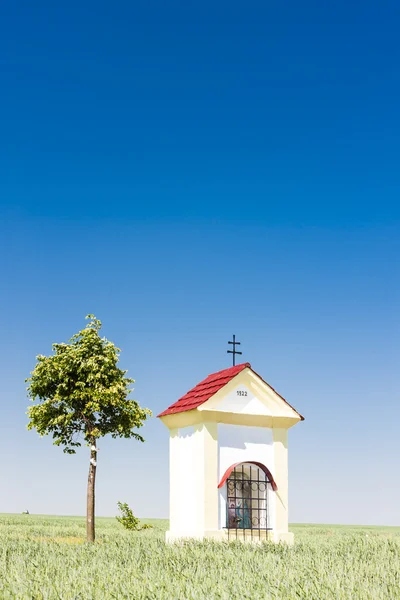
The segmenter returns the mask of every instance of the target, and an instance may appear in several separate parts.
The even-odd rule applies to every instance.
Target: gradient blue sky
[[[0,511],[84,515],[88,458],[85,448],[73,458],[27,429],[25,379],[34,366],[37,353],[50,353],[52,342],[66,340],[84,325],[85,314],[93,313],[104,322],[104,334],[122,348],[121,364],[136,380],[134,398],[157,414],[209,373],[230,365],[226,342],[234,332],[242,343],[243,357],[307,418],[290,432],[290,519],[297,522],[400,524],[399,437],[399,380],[400,84],[399,7],[397,3],[337,3],[332,7],[297,3],[202,6],[146,4],[146,13],[124,2],[111,6],[17,2],[3,6],[0,27],[0,268],[2,287],[0,306],[1,419],[0,424]],[[145,428],[146,443],[106,440],[100,443],[96,513],[114,516],[117,500],[127,501],[141,517],[168,516],[168,431],[154,417]]]

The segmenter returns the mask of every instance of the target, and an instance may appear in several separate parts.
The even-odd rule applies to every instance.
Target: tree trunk
[[[93,450],[91,449],[87,491],[87,542],[95,542],[95,479],[96,475],[97,455],[97,450]],[[95,442],[91,443],[91,448],[95,447]]]

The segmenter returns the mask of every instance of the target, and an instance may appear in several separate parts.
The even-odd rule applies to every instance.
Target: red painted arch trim
[[[277,485],[271,473],[267,467],[260,462],[250,461],[246,461],[242,462],[239,462],[232,465],[227,469],[222,478],[218,486],[219,489],[224,485],[229,476],[236,467],[242,464],[251,464],[256,466],[260,468],[265,474],[268,478],[274,491],[277,491],[278,489]]]

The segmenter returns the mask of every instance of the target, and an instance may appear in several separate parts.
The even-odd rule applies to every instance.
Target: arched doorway
[[[270,521],[269,507],[270,493],[276,489],[276,485],[268,469],[259,463],[244,462],[234,465],[227,471],[221,483],[226,483],[226,527],[228,532],[234,532],[236,536],[241,530],[244,534],[247,529],[253,537],[253,532],[260,537],[262,531],[264,536],[267,531],[272,529]]]

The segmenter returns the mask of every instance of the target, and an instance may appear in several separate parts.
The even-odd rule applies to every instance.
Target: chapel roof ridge
[[[237,365],[234,365],[213,373],[209,374],[208,377],[219,375],[222,373],[235,370],[242,370],[247,367],[251,369],[251,364],[248,362],[244,363],[241,363]]]

